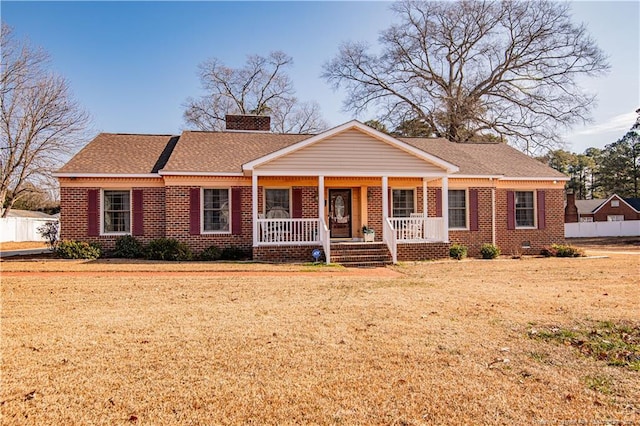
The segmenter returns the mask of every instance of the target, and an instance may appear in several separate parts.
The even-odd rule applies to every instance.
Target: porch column
[[[254,171],[252,175],[252,213],[253,235],[253,245],[254,247],[258,245],[258,225],[257,221],[258,217],[258,177]]]
[[[422,228],[423,230],[423,236],[422,236],[425,240],[427,237],[427,228],[426,223],[428,216],[428,199],[427,186],[427,182],[426,178],[422,177],[423,191],[423,218],[424,220]]]
[[[443,234],[445,242],[449,242],[449,217],[448,194],[448,176],[443,176],[442,181],[442,204],[443,226]]]
[[[382,222],[383,238],[386,237],[386,222],[388,217],[389,211],[388,213],[389,208],[388,191],[388,176],[382,176]]]
[[[319,219],[324,218],[324,211],[325,197],[324,176],[318,176],[318,217]]]

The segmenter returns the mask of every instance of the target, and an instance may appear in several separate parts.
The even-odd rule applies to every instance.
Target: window
[[[624,215],[608,215],[607,217],[607,221],[611,222],[624,221]]]
[[[467,228],[466,217],[466,190],[448,190],[449,216],[449,228]]]
[[[203,232],[229,232],[229,189],[203,189]]]
[[[414,213],[414,190],[410,189],[392,189],[392,217],[410,217],[411,213]]]
[[[534,195],[533,191],[517,191],[515,194],[515,215],[516,227],[535,227],[534,216]]]
[[[580,222],[593,222],[593,217],[580,217]]]
[[[131,214],[130,191],[126,190],[105,190],[103,193],[103,233],[130,233]]]
[[[611,207],[619,207],[619,200],[612,200],[611,203]]]
[[[289,189],[265,189],[265,217],[271,219],[286,218],[290,218],[290,193]]]

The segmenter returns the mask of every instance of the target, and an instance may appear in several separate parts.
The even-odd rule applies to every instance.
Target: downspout
[[[496,212],[495,191],[495,182],[493,187],[492,185],[491,191],[491,195],[492,215],[492,243],[495,247],[496,243]],[[489,179],[493,180],[493,177]]]

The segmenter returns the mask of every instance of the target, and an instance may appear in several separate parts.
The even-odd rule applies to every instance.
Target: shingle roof
[[[580,215],[593,213],[606,199],[590,199],[588,200],[575,200],[575,202],[578,212]]]
[[[625,201],[637,211],[640,212],[640,198],[624,198]]]
[[[59,173],[104,173],[125,174],[154,173],[158,171],[173,172],[241,173],[244,164],[309,138],[314,135],[294,134],[280,134],[256,132],[218,132],[184,131],[179,138],[165,135],[100,134],[61,169]],[[479,144],[457,144],[443,139],[425,138],[399,138],[404,142],[459,167],[458,175],[503,175],[507,177],[561,178],[565,175],[504,144],[483,143]]]
[[[178,139],[170,135],[150,135],[101,133],[57,172],[62,173],[93,173],[116,174],[147,174],[156,172],[159,166],[163,166],[162,161],[163,154],[167,156],[166,150],[173,138]]]
[[[202,172],[241,173],[243,164],[261,157],[306,139],[312,135],[292,134],[279,134],[256,132],[218,132],[184,131],[174,151],[163,170],[170,172]]]
[[[503,143],[454,143],[442,138],[398,138],[401,140],[422,150],[459,166],[459,175],[501,175],[518,178],[531,177],[563,178],[565,175]]]

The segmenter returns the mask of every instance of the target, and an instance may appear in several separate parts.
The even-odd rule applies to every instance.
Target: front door
[[[351,238],[352,234],[351,225],[352,221],[351,208],[351,189],[329,189],[328,191],[330,204],[329,207],[329,216],[330,238]]]

